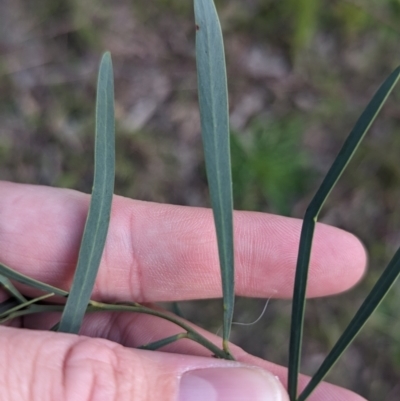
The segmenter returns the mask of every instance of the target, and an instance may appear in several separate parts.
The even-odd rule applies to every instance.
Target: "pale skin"
[[[56,321],[57,316],[36,316],[14,321],[7,327],[0,326],[0,383],[3,401],[34,401],[38,400],[81,401],[115,400],[161,401],[177,401],[178,377],[188,369],[228,365],[233,363],[209,357],[209,351],[187,340],[178,342],[159,352],[137,350],[132,348],[182,331],[173,324],[148,315],[121,313],[104,313],[87,316],[79,336],[45,331]],[[220,274],[211,210],[136,201],[115,195],[113,202],[109,233],[92,298],[106,302],[124,301],[149,303],[221,297]],[[0,261],[27,275],[65,289],[70,287],[89,203],[90,196],[71,190],[0,182]],[[301,224],[300,220],[253,212],[235,212],[236,293],[241,296],[291,298]],[[363,246],[352,234],[318,223],[315,235],[307,295],[311,297],[330,295],[347,290],[357,283],[365,272],[367,258]],[[273,373],[286,385],[287,369],[248,354],[237,346],[231,345],[231,352],[240,363],[259,367]],[[342,388],[324,383],[310,396],[309,401],[362,401],[362,397]],[[219,347],[222,340],[209,332],[198,329]],[[303,388],[308,379],[302,376],[299,387]],[[25,288],[19,288],[28,295],[34,294]],[[1,302],[7,297],[0,293]]]

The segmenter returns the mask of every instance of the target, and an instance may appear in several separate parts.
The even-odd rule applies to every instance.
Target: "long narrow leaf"
[[[6,316],[0,319],[0,324],[1,324],[19,317],[28,315],[33,314],[53,312],[62,312],[64,308],[64,305],[50,304],[42,304],[32,303],[24,309],[18,309],[11,313],[8,309]],[[34,302],[38,302],[51,296],[56,294],[49,293],[41,297],[35,299]]]
[[[114,102],[114,96],[112,63],[110,53],[106,52],[103,56],[100,66],[97,89],[96,124],[95,166],[93,190],[87,219],[82,240],[77,266],[69,296],[59,326],[59,331],[73,333],[78,333],[91,295],[103,252],[109,224],[114,186],[115,154]]]
[[[352,342],[363,327],[371,315],[377,308],[400,274],[400,247],[381,276],[357,312],[352,320],[321,365],[299,397],[297,401],[305,401],[307,397],[311,394],[316,387],[324,378],[342,354]]]
[[[232,321],[234,304],[234,273],[233,228],[232,216],[233,212],[232,185],[230,155],[227,85],[224,50],[221,29],[213,0],[195,0],[194,4],[196,27],[196,55],[201,126],[207,176],[216,229],[222,281],[224,318],[223,319],[223,348],[227,350]]]
[[[0,275],[0,283],[9,293],[11,295],[21,303],[27,302],[27,299],[19,292],[8,278],[3,275]]]
[[[187,338],[187,333],[178,333],[180,334],[173,335],[169,337],[138,347],[138,349],[149,350],[157,350],[165,346],[177,341],[181,339]]]
[[[298,259],[297,263],[293,299],[291,325],[291,331],[289,347],[289,357],[288,390],[291,401],[295,400],[297,396],[297,384],[300,362],[302,337],[303,329],[305,306],[305,299],[309,265],[313,236],[316,222],[320,211],[325,201],[351,159],[363,138],[371,126],[380,110],[398,81],[400,76],[400,67],[398,67],[385,81],[378,90],[362,114],[346,140],[343,146],[306,211],[301,234]]]
[[[19,304],[16,306],[8,310],[1,313],[0,315],[0,319],[4,318],[8,315],[18,311],[22,309],[26,308],[31,305],[38,302],[51,297],[55,295],[54,293],[49,293],[33,299],[27,300],[26,302]]]
[[[16,271],[8,267],[3,264],[0,264],[0,274],[5,276],[12,280],[14,280],[20,283],[37,289],[49,293],[53,293],[60,296],[64,297],[68,296],[68,292],[65,291],[58,288],[42,282],[31,278]]]

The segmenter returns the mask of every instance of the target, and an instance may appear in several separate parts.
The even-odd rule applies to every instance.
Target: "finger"
[[[182,332],[181,328],[170,322],[150,315],[131,313],[118,313],[102,312],[86,315],[80,333],[87,336],[104,338],[120,344],[126,347],[136,348]],[[230,349],[236,360],[253,366],[257,366],[270,372],[278,378],[285,387],[287,382],[287,369],[249,354],[235,344],[230,344]],[[310,401],[366,401],[361,397],[348,390],[326,383],[321,383],[308,399]],[[164,352],[211,358],[212,352],[195,342],[187,339],[183,339],[162,348]],[[53,326],[59,319],[59,314],[51,314],[34,317],[28,316],[25,320],[26,327],[47,329]],[[194,329],[218,347],[222,346],[222,339],[190,323]],[[304,389],[310,378],[300,374],[299,383],[299,390]]]
[[[106,338],[122,344],[127,347],[138,347],[183,332],[180,328],[168,321],[144,314],[112,313],[86,315],[82,331],[85,335]],[[230,343],[230,349],[236,360],[249,365],[257,366],[270,372],[279,378],[280,382],[286,387],[287,381],[287,368],[270,362],[249,354],[244,350],[234,344]],[[328,383],[322,382],[307,400],[312,401],[367,401],[363,398],[346,389]],[[212,353],[202,346],[195,342],[183,339],[162,348],[164,352],[205,357],[211,357]],[[222,347],[222,339],[215,335],[193,324],[189,323],[193,328],[217,346]],[[311,378],[300,374],[299,381],[299,392],[304,389]]]
[[[0,381],[2,385],[2,401],[34,401],[43,399],[62,401],[98,401],[102,400],[137,401],[197,401],[201,400],[216,401],[228,401],[233,399],[261,401],[267,399],[275,401],[289,401],[280,382],[271,374],[264,370],[235,362],[197,357],[127,349],[110,341],[73,335],[0,327],[2,363],[0,367]]]
[[[106,300],[135,300],[139,302],[149,302],[221,297],[221,285],[214,225],[211,211],[207,209],[176,206],[136,201],[121,197],[114,196],[110,226],[105,249],[94,291],[94,296]],[[2,195],[0,202],[0,261],[38,279],[66,289],[70,288],[89,204],[89,196],[76,191],[1,182],[0,187]],[[236,291],[238,295],[260,297],[290,297],[292,293],[294,272],[297,257],[301,220],[253,212],[234,212],[235,239]],[[353,235],[329,226],[317,224],[311,260],[308,295],[313,297],[335,293],[346,290],[357,282],[365,270],[366,256],[363,246]]]

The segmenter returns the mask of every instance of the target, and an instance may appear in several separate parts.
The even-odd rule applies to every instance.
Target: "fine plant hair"
[[[106,52],[101,59],[97,85],[94,178],[90,204],[80,248],[76,270],[70,290],[66,291],[24,275],[0,263],[0,285],[10,294],[10,299],[0,304],[0,324],[25,315],[49,312],[61,312],[60,321],[50,330],[78,334],[85,314],[106,311],[123,311],[148,314],[170,321],[182,330],[178,334],[141,346],[140,349],[155,350],[181,339],[190,339],[207,348],[214,357],[235,360],[229,349],[229,338],[231,330],[235,296],[233,226],[233,206],[229,132],[228,93],[224,49],[220,24],[213,0],[194,0],[196,40],[196,56],[201,130],[207,176],[217,238],[223,294],[222,341],[220,348],[198,332],[180,316],[136,303],[104,303],[90,300],[101,259],[109,226],[112,197],[114,189],[115,153],[113,70],[110,52]],[[389,75],[378,89],[353,128],[306,211],[302,227],[295,278],[290,331],[288,374],[288,389],[291,401],[305,401],[327,374],[357,335],[391,288],[400,273],[400,247],[328,355],[303,391],[298,393],[298,378],[300,366],[307,280],[315,226],[321,208],[400,78],[400,66]],[[15,281],[40,291],[42,295],[35,298],[27,298],[14,286]],[[65,298],[66,302],[60,303],[60,297]]]
[[[266,301],[262,310],[258,317],[254,320],[250,322],[237,322],[233,321],[232,324],[232,325],[243,326],[252,326],[258,323],[263,317],[267,309],[269,302],[271,298],[268,298]],[[222,327],[221,325],[215,334],[218,335]]]

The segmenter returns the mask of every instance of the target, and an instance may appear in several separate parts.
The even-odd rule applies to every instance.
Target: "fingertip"
[[[359,282],[365,274],[367,266],[368,258],[367,249],[360,239],[353,234],[338,228],[321,223],[318,223],[316,227],[311,260],[312,268],[316,269],[316,274],[309,278],[312,281],[314,277],[318,277],[320,281],[320,285],[310,286],[313,290],[307,295],[316,296],[329,295],[345,291],[351,288]]]

